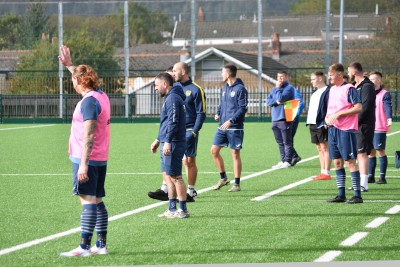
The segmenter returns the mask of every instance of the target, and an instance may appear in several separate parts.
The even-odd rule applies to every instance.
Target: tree
[[[10,89],[11,93],[26,94],[47,94],[58,93],[59,88],[58,79],[58,43],[51,43],[47,40],[43,40],[36,44],[31,54],[21,57],[16,74],[13,78]],[[84,64],[91,65],[101,77],[109,77],[111,78],[101,80],[100,87],[109,92],[117,92],[122,85],[118,85],[118,78],[120,68],[117,62],[113,58],[115,48],[109,39],[104,41],[97,37],[91,35],[87,28],[82,28],[65,37],[65,44],[70,47],[73,61],[75,65]],[[73,93],[73,89],[70,81],[67,77],[65,84],[65,93]]]
[[[47,23],[49,18],[46,14],[46,9],[45,5],[36,2],[32,2],[27,9],[26,15],[24,16],[19,28],[21,35],[21,48],[25,49],[29,49],[34,47],[35,43],[40,40],[42,33],[50,34],[49,30],[47,27]]]
[[[13,49],[16,45],[18,42],[20,34],[21,35],[19,27],[18,27],[21,22],[21,17],[15,14],[12,14],[8,13],[1,16],[0,17],[0,50],[5,49]]]

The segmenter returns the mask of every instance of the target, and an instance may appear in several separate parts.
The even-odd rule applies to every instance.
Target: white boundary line
[[[327,252],[317,259],[313,261],[316,262],[330,262],[334,260],[334,259],[342,254],[342,251],[338,251],[332,250]]]
[[[298,186],[309,182],[312,181],[312,177],[309,177],[307,178],[294,183],[288,185],[262,195],[252,199],[250,200],[254,201],[261,201],[278,194]]]
[[[0,173],[0,176],[68,176],[72,175],[72,171],[71,173],[53,173],[37,174],[33,173],[23,174],[25,173],[19,174],[12,173],[4,174]],[[107,175],[161,175],[161,173],[159,172],[123,172],[117,173],[119,172],[111,173],[107,172]],[[219,172],[197,172],[200,174],[219,174]],[[253,172],[241,172],[244,173],[255,173]],[[226,172],[229,173],[234,173],[232,172]]]
[[[345,240],[340,243],[341,246],[345,246],[347,247],[352,246],[360,241],[364,238],[370,233],[367,232],[357,232],[355,233],[349,237]]]
[[[393,207],[386,211],[385,214],[394,214],[392,215],[399,213],[400,209],[400,205],[397,205]]]
[[[365,226],[367,228],[377,228],[388,220],[389,220],[389,217],[378,217],[376,218]]]
[[[1,128],[0,131],[13,130],[25,129],[38,128],[46,127],[55,126],[55,124],[48,124],[50,125],[45,125],[29,126],[20,127],[8,128]]]
[[[0,256],[23,249],[39,244],[56,239],[62,237],[76,233],[80,231],[80,227],[75,228],[56,234],[52,235],[42,238],[34,240],[18,245],[8,248],[0,250]],[[110,217],[108,221],[113,221],[145,211],[164,205],[168,203],[167,201],[163,202],[159,202],[141,207],[121,214]],[[242,177],[241,181],[250,179],[278,169],[269,169],[262,171],[258,172]],[[212,187],[208,187],[197,191],[198,194],[206,192],[212,190]],[[303,160],[300,162],[298,164],[312,160],[319,157],[315,156]],[[161,173],[156,173],[159,174]]]

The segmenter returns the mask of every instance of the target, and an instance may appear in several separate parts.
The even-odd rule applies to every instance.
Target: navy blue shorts
[[[199,132],[195,138],[191,130],[187,130],[186,133],[186,147],[185,156],[190,157],[196,157],[197,153],[197,147],[199,135]]]
[[[101,166],[94,166],[88,165],[88,174],[89,180],[84,183],[78,181],[77,175],[79,167],[79,164],[75,163],[72,163],[73,179],[73,188],[72,193],[75,195],[81,195],[96,196],[97,198],[101,198],[105,196],[105,191],[104,187],[106,176],[107,165]]]
[[[376,150],[384,150],[386,146],[386,140],[387,136],[386,132],[376,132],[374,133],[373,144],[373,148]]]
[[[169,176],[182,176],[182,161],[186,148],[186,144],[185,140],[180,142],[171,142],[171,154],[168,156],[163,155],[163,148],[165,143],[163,142],[161,143],[160,148],[161,170],[163,172],[167,172],[165,173]]]
[[[235,150],[239,150],[243,147],[242,146],[244,135],[244,131],[243,129],[237,130],[221,130],[218,128],[215,134],[212,144],[218,146],[222,146],[226,147],[230,144],[230,148]]]
[[[341,158],[346,161],[350,159],[355,159],[357,156],[357,141],[355,132],[351,131],[344,131],[337,128],[333,126],[328,128],[328,140],[329,154],[332,159],[337,159]]]

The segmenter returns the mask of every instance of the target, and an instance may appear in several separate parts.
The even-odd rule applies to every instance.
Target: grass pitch
[[[278,147],[273,136],[270,123],[246,123],[243,149],[241,153],[243,166],[242,192],[228,193],[229,185],[218,191],[207,191],[199,194],[195,203],[187,203],[192,218],[181,220],[170,220],[156,217],[167,208],[166,204],[120,218],[114,217],[158,202],[147,197],[147,192],[155,190],[161,183],[159,155],[150,153],[150,145],[157,135],[158,124],[113,124],[105,200],[110,218],[108,239],[109,255],[84,258],[61,258],[58,253],[75,248],[79,244],[80,236],[78,232],[19,249],[17,246],[79,227],[81,208],[77,197],[71,195],[72,184],[71,165],[67,154],[70,125],[0,125],[0,184],[1,188],[0,245],[0,266],[56,266],[210,264],[284,262],[313,262],[331,249],[343,252],[334,261],[372,261],[400,259],[398,235],[400,224],[399,215],[384,214],[389,209],[400,204],[398,171],[395,167],[393,154],[399,149],[399,133],[388,137],[386,150],[389,157],[387,185],[370,184],[370,191],[363,194],[365,204],[355,205],[325,203],[326,199],[334,197],[337,193],[335,181],[311,181],[284,191],[262,201],[251,201],[256,197],[305,179],[319,173],[319,159],[305,160],[317,155],[315,146],[310,143],[308,128],[301,122],[295,140],[295,148],[304,160],[293,168],[272,171],[259,175],[254,174],[269,169],[279,161]],[[209,151],[217,123],[206,123],[200,133],[197,161],[199,172],[196,191],[210,187],[218,181],[219,176]],[[368,236],[349,248],[339,244],[356,232],[368,232]],[[233,179],[233,167],[229,148],[222,151],[229,179]],[[378,217],[389,217],[388,221],[377,228],[364,227]],[[391,128],[392,134],[400,129],[400,123],[395,123]],[[4,253],[11,248],[15,248],[11,253]],[[378,159],[377,176],[380,169]],[[347,190],[347,197],[353,194]]]

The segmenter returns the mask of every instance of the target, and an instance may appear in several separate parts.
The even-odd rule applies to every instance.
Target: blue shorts
[[[329,154],[332,159],[338,159],[340,158],[346,161],[351,159],[355,159],[357,156],[357,144],[356,133],[353,131],[344,131],[337,128],[333,126],[328,128],[328,140]]]
[[[96,166],[88,165],[88,174],[89,180],[84,183],[78,181],[77,175],[79,167],[79,164],[75,163],[72,163],[73,179],[73,188],[72,193],[75,195],[81,195],[96,196],[97,198],[101,198],[105,196],[105,191],[104,187],[106,176],[107,165],[100,166]]]
[[[239,150],[243,147],[242,146],[244,135],[244,131],[243,129],[233,130],[221,130],[218,128],[215,134],[212,144],[218,146],[222,146],[226,147],[230,144],[230,148],[235,150]]]
[[[386,140],[387,136],[386,132],[376,132],[374,133],[373,144],[373,148],[376,150],[380,150],[380,149],[384,150],[386,146]]]
[[[197,153],[197,147],[199,135],[199,133],[198,132],[196,137],[193,136],[192,130],[187,130],[186,133],[186,147],[185,156],[190,157],[196,157]]]
[[[178,142],[171,142],[171,154],[168,156],[163,155],[163,148],[165,143],[163,142],[161,143],[160,148],[161,170],[163,172],[167,172],[165,173],[169,176],[182,176],[182,161],[186,148],[186,143],[185,141],[182,141]]]

